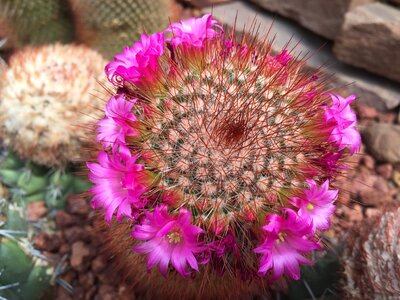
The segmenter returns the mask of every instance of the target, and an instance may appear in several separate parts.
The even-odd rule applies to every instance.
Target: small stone
[[[71,248],[70,244],[62,244],[59,249],[59,253],[62,255],[69,254],[70,250],[71,252]]]
[[[388,124],[379,123],[373,122],[364,129],[364,141],[366,145],[369,152],[379,161],[392,163],[396,163],[400,162],[400,125]]]
[[[374,107],[361,103],[357,103],[356,108],[357,111],[359,116],[362,118],[371,119],[378,117],[378,111]]]
[[[64,236],[66,240],[70,243],[72,243],[79,240],[88,240],[88,234],[83,228],[78,226],[73,226],[75,227],[71,227],[64,230]]]
[[[378,165],[376,168],[376,172],[384,178],[386,179],[390,179],[392,176],[393,170],[393,166],[390,164],[386,163],[384,164]]]
[[[32,202],[27,205],[27,209],[26,211],[28,220],[33,221],[37,220],[43,217],[47,214],[48,210],[46,206],[45,201],[35,201],[33,202]]]
[[[71,294],[68,293],[62,286],[58,286],[57,291],[57,298],[56,296],[55,300],[74,300],[74,299]]]
[[[91,264],[91,266],[92,270],[96,273],[99,273],[104,270],[107,265],[107,258],[104,256],[96,256],[98,257],[94,258]]]
[[[94,300],[113,300],[118,299],[118,295],[112,286],[108,285],[101,285],[98,292],[95,297]]]
[[[93,285],[95,281],[95,277],[93,273],[91,272],[88,272],[84,273],[80,273],[79,276],[79,284],[87,290]]]
[[[349,220],[354,223],[357,223],[363,220],[362,207],[360,205],[356,204],[351,210],[350,208],[349,216]]]
[[[57,227],[60,228],[64,228],[78,223],[79,219],[78,220],[75,216],[71,215],[64,211],[60,210],[58,211],[57,211],[55,219]]]
[[[362,162],[368,169],[373,170],[375,166],[375,162],[373,157],[369,155],[364,155],[362,159]]]
[[[76,195],[69,197],[67,201],[67,210],[69,213],[82,215],[86,215],[90,211],[90,207],[86,200],[80,196],[79,195]]]
[[[56,234],[51,236],[47,233],[45,232],[41,232],[36,235],[36,236],[34,240],[34,244],[36,249],[41,250],[52,252],[56,251],[60,247],[60,243],[61,243],[59,238]]]
[[[83,242],[82,241],[78,241],[72,244],[72,249],[70,261],[71,267],[79,271],[80,270],[84,269],[84,259],[90,256],[91,252],[89,247]]]
[[[377,216],[381,215],[381,210],[377,208],[367,208],[365,212],[365,216],[368,218],[373,218]]]

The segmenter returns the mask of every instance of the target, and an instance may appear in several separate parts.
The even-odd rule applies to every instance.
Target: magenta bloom
[[[97,123],[98,128],[97,129],[98,134],[96,140],[98,142],[103,142],[104,148],[120,144],[125,145],[125,136],[134,136],[138,134],[137,130],[133,129],[130,124],[131,123],[137,121],[136,117],[132,112],[133,105],[137,100],[126,101],[124,94],[116,97],[112,96],[106,105],[105,110],[105,117]]]
[[[187,47],[202,48],[205,41],[210,40],[220,35],[223,31],[222,26],[218,24],[217,20],[213,20],[211,14],[207,14],[200,18],[192,18],[188,20],[184,20],[179,23],[172,23],[166,32],[172,32],[173,36],[166,39],[166,41],[171,42],[172,46],[176,48],[181,45]]]
[[[134,231],[132,231],[132,236],[136,239],[146,241],[142,244],[134,247],[134,251],[140,253],[148,254],[147,263],[148,270],[157,265],[161,273],[166,276],[170,261],[173,267],[183,276],[189,276],[188,265],[194,270],[198,271],[198,263],[194,254],[206,250],[198,241],[198,235],[204,231],[200,228],[191,224],[191,213],[184,208],[181,208],[178,218],[169,215],[166,206],[162,205],[155,208],[153,213],[146,212],[146,217],[141,225],[135,225]]]
[[[281,215],[273,214],[267,217],[268,224],[262,227],[266,232],[265,241],[253,251],[262,255],[260,262],[259,275],[265,275],[268,270],[272,270],[272,280],[279,279],[282,275],[286,275],[293,279],[298,280],[300,277],[300,264],[309,264],[313,263],[302,255],[316,249],[320,248],[318,244],[308,237],[313,234],[312,229],[312,225],[306,220],[298,216],[293,210],[286,208]]]
[[[144,166],[140,164],[136,164],[137,156],[131,156],[124,153],[115,153],[111,155],[105,152],[99,152],[98,159],[99,164],[95,163],[86,163],[90,171],[89,176],[90,181],[95,184],[89,191],[94,195],[91,202],[92,208],[102,208],[105,213],[107,222],[110,222],[115,211],[117,208],[117,220],[121,220],[122,216],[132,217],[132,205],[136,208],[141,208],[144,204],[144,200],[141,196],[146,189],[146,185],[142,184]]]
[[[300,197],[294,197],[289,199],[289,202],[293,204],[295,207],[299,208],[298,215],[303,218],[308,220],[313,226],[313,231],[320,230],[325,230],[329,229],[330,225],[330,216],[334,213],[335,209],[334,203],[337,197],[338,190],[329,190],[329,180],[325,181],[319,189],[317,185],[314,180],[307,180],[309,188],[304,190],[304,194]]]
[[[335,142],[338,146],[340,151],[344,149],[344,148],[349,147],[351,155],[353,154],[360,148],[361,142],[361,138],[356,128],[356,117],[355,113],[351,110],[350,103],[356,98],[353,94],[347,98],[344,98],[340,96],[331,94],[331,97],[333,102],[330,107],[325,107],[325,120],[327,124],[331,127],[331,133],[329,139],[330,142]]]
[[[158,75],[161,69],[160,68],[158,59],[164,54],[164,38],[163,33],[156,33],[149,36],[142,34],[141,39],[139,42],[134,43],[132,47],[125,47],[122,53],[114,56],[114,61],[106,65],[105,70],[107,76],[110,82],[116,85],[128,82],[138,84],[152,82],[158,79]]]
[[[292,57],[288,52],[287,50],[283,50],[282,52],[275,56],[274,55],[274,59],[278,62],[283,66],[286,66],[291,59]]]

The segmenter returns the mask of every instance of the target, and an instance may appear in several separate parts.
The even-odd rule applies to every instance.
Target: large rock
[[[275,12],[298,22],[308,29],[320,35],[329,39],[334,39],[340,30],[346,13],[349,10],[359,5],[374,2],[377,0],[295,0],[250,0],[253,2],[270,11]]]
[[[388,5],[380,3],[374,3],[355,8],[346,15],[345,21],[341,32],[338,36],[335,44],[334,51],[337,57],[344,62],[363,68],[391,79],[400,82],[400,10]]]
[[[387,124],[383,123],[373,123],[365,128],[364,133],[364,141],[369,151],[377,160],[392,163],[400,163],[400,125]]]
[[[334,74],[331,80],[333,83],[332,87],[342,86],[345,94],[349,94],[353,93],[357,95],[360,101],[381,111],[391,110],[400,104],[400,86],[392,81],[340,62],[333,56],[330,45],[321,46],[326,44],[326,40],[316,35],[286,19],[268,12],[259,13],[254,5],[249,4],[239,1],[237,1],[203,9],[203,13],[212,13],[218,19],[230,27],[236,26],[236,30],[240,31],[244,28],[250,29],[256,15],[256,23],[259,28],[257,32],[260,39],[264,39],[269,34],[270,39],[274,38],[274,42],[272,48],[273,52],[279,52],[284,48],[293,49],[293,54],[301,57],[307,53],[311,53],[307,61],[308,67],[315,70],[324,65],[324,71],[328,74]]]

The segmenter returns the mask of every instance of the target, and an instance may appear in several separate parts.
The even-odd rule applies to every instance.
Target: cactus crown
[[[103,149],[99,154],[97,163],[88,163],[90,180],[96,185],[91,189],[93,206],[103,209],[109,223],[116,210],[117,222],[127,217],[133,224],[132,237],[137,241],[136,252],[148,254],[148,268],[158,265],[162,274],[167,274],[170,264],[183,276],[187,276],[191,269],[199,270],[198,264],[208,264],[223,272],[227,271],[246,277],[258,274],[274,280],[284,275],[299,279],[299,265],[311,263],[304,255],[319,247],[317,233],[329,228],[329,217],[333,212],[337,191],[328,188],[343,166],[343,159],[357,150],[361,139],[355,128],[356,118],[348,105],[355,97],[344,98],[327,93],[324,86],[315,75],[302,72],[304,61],[296,60],[287,49],[275,56],[271,56],[271,45],[252,42],[245,39],[237,42],[232,34],[226,32],[209,14],[201,18],[174,23],[164,32],[142,37],[132,48],[127,48],[105,67],[109,79],[118,89],[106,105],[105,118],[99,121],[97,141],[102,143]],[[258,263],[257,254],[262,254]]]

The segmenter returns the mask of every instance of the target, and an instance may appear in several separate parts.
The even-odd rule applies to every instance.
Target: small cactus
[[[321,249],[319,234],[329,229],[338,191],[332,187],[345,164],[345,159],[357,151],[361,142],[356,126],[356,117],[349,105],[356,97],[344,98],[330,93],[317,76],[302,71],[305,61],[298,60],[286,49],[272,57],[270,44],[259,44],[244,37],[238,42],[232,32],[228,33],[209,15],[171,24],[165,31],[143,36],[131,47],[126,47],[105,69],[108,79],[116,88],[105,108],[105,116],[97,123],[98,161],[87,163],[91,182],[92,206],[104,212],[106,221],[113,226],[104,229],[106,245],[123,267],[127,278],[145,290],[145,296],[154,299],[244,299],[267,289],[270,284],[285,277],[298,280],[300,276],[300,265],[311,265],[310,252]]]
[[[0,226],[0,297],[7,299],[30,300],[40,299],[41,297],[50,286],[54,275],[54,269],[44,256],[31,245],[32,238],[34,233],[33,226],[26,221],[26,217],[24,213],[24,209],[16,204],[3,199],[0,205],[0,213],[6,220]]]
[[[0,0],[0,24],[1,26],[0,33],[8,39],[7,47],[20,48],[26,45],[40,45],[58,42],[67,43],[73,41],[73,29],[66,3],[62,0]]]
[[[123,47],[139,37],[142,32],[153,32],[158,31],[165,27],[171,19],[173,20],[176,12],[173,9],[173,1],[169,0],[69,0],[71,4],[72,9],[75,20],[75,28],[78,41],[91,47],[97,50],[106,57],[110,58],[114,54],[121,51]]]
[[[90,186],[88,182],[76,175],[69,169],[59,169],[49,168],[35,164],[31,162],[22,160],[14,153],[7,151],[3,151],[2,157],[0,157],[0,182],[3,182],[8,188],[11,199],[21,207],[25,207],[30,203],[36,201],[45,201],[47,207],[51,209],[63,207],[68,196],[72,194],[82,193]]]
[[[380,216],[371,220],[365,220],[362,224],[352,231],[348,237],[347,244],[343,254],[342,261],[344,271],[343,276],[343,290],[345,299],[354,300],[393,299],[399,299],[400,295],[400,208],[396,208],[385,212]]]
[[[36,48],[26,48],[11,56],[9,68],[0,75],[0,139],[21,157],[46,166],[64,166],[69,162],[78,159],[85,142],[83,135],[77,126],[87,126],[91,121],[101,103],[98,97],[94,96],[103,69],[104,61],[100,54],[83,46],[64,45],[52,45]]]

